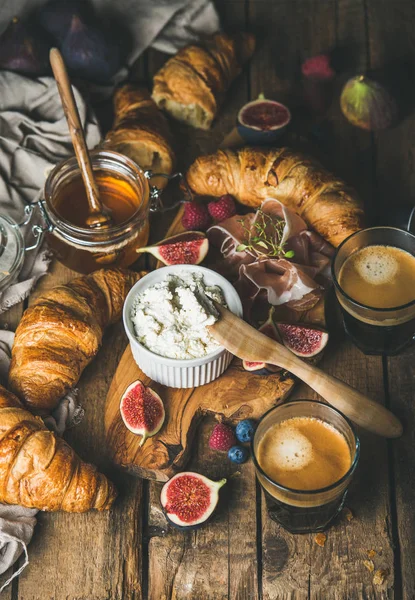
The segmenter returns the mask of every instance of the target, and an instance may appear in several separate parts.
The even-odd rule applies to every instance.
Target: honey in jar
[[[103,209],[111,215],[112,225],[107,228],[91,228],[87,226],[89,210],[85,187],[75,159],[71,159],[57,166],[49,176],[45,186],[45,195],[44,208],[49,225],[48,241],[58,260],[70,268],[79,272],[87,273],[104,266],[116,266],[129,267],[137,258],[137,249],[147,244],[149,233],[148,213],[149,209],[149,186],[142,170],[129,159],[117,153],[109,151],[91,152],[91,158],[94,175]]]

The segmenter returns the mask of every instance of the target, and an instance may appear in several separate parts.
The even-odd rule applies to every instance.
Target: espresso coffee
[[[340,270],[338,278],[339,284],[344,292],[354,300],[369,307],[381,309],[399,307],[415,300],[415,256],[399,248],[386,245],[369,245],[352,253],[345,261]]]
[[[299,400],[278,405],[265,414],[258,424],[252,444],[253,457],[257,478],[263,489],[269,516],[292,533],[305,533],[322,531],[329,526],[342,509],[347,495],[348,488],[358,462],[360,450],[359,441],[350,424],[340,412],[325,403],[309,400]]]
[[[339,481],[350,469],[352,462],[351,452],[347,440],[336,428],[320,419],[312,417],[294,417],[272,425],[264,434],[258,444],[257,453],[257,460],[266,475],[276,483],[286,488],[305,491],[325,488]],[[276,494],[280,500],[290,504],[290,497],[279,490]],[[296,501],[296,506],[301,505]]]

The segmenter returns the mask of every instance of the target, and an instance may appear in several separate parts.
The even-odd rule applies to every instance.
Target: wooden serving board
[[[107,395],[105,411],[105,426],[107,449],[114,463],[132,473],[144,478],[165,481],[185,466],[199,421],[208,413],[216,415],[219,420],[223,419],[236,422],[241,419],[250,417],[257,419],[274,405],[283,401],[293,389],[295,380],[289,373],[279,372],[265,376],[245,371],[240,360],[235,358],[230,366],[221,377],[207,385],[196,388],[182,389],[169,388],[154,382],[142,372],[135,362],[128,345],[118,366]],[[153,389],[159,394],[164,403],[166,414],[165,422],[159,433],[149,439],[140,447],[141,436],[131,433],[123,423],[119,408],[121,397],[129,385],[138,379]],[[307,322],[324,324],[324,302],[321,302],[306,318]],[[182,210],[179,210],[166,236],[173,235],[182,231],[181,220]]]
[[[256,419],[274,405],[282,401],[292,390],[295,380],[288,374],[277,373],[267,376],[255,375],[244,370],[239,360],[235,359],[222,376],[209,384],[197,388],[181,389],[169,388],[153,382],[137,367],[128,345],[123,355],[111,384],[107,398],[105,413],[105,429],[108,450],[113,461],[118,465],[143,478],[165,481],[185,466],[198,423],[203,416],[209,413],[234,421],[249,417]],[[146,441],[142,448],[138,447],[142,436],[132,434],[125,426],[121,417],[119,407],[121,397],[128,386],[138,378],[147,386],[150,385],[160,396],[164,403],[166,414],[164,425],[159,433]]]

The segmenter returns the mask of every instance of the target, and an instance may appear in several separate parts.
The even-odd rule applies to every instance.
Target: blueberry
[[[246,419],[241,421],[240,421],[236,427],[236,436],[238,440],[243,443],[250,442],[253,438],[254,433],[256,424],[252,419]]]
[[[228,454],[228,458],[233,462],[239,464],[243,463],[247,460],[249,453],[247,448],[240,446],[233,446],[229,449]]]

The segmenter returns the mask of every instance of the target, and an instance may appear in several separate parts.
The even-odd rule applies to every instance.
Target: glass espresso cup
[[[264,491],[269,516],[292,533],[304,533],[317,532],[326,529],[343,508],[349,484],[358,463],[360,451],[359,440],[348,419],[336,409],[321,402],[308,400],[298,400],[279,405],[266,413],[260,420],[252,442],[252,453],[257,477]],[[300,420],[321,421],[342,436],[342,444],[346,443],[350,454],[350,465],[345,473],[336,481],[325,487],[314,489],[295,489],[284,485],[271,477],[259,450],[261,441],[273,426],[295,418]],[[286,435],[284,452],[291,452],[294,460],[302,453],[298,451],[298,434],[294,425],[292,434]],[[318,463],[316,458],[310,471],[307,475],[309,484],[313,477],[313,469]],[[323,451],[329,456],[334,450],[329,444]],[[275,448],[275,457],[278,455],[280,441],[275,441]],[[321,456],[322,448],[316,449],[315,456]],[[311,441],[310,456],[313,451],[312,437]],[[305,429],[299,438],[304,440]]]
[[[345,330],[357,347],[366,354],[383,355],[394,355],[399,353],[415,339],[415,299],[408,303],[389,308],[376,308],[360,303],[348,295],[341,286],[339,279],[342,267],[348,258],[357,251],[370,246],[387,246],[403,250],[415,257],[415,236],[406,231],[391,227],[374,227],[357,232],[348,237],[337,249],[332,265],[332,275],[336,291],[336,295],[341,307]]]

